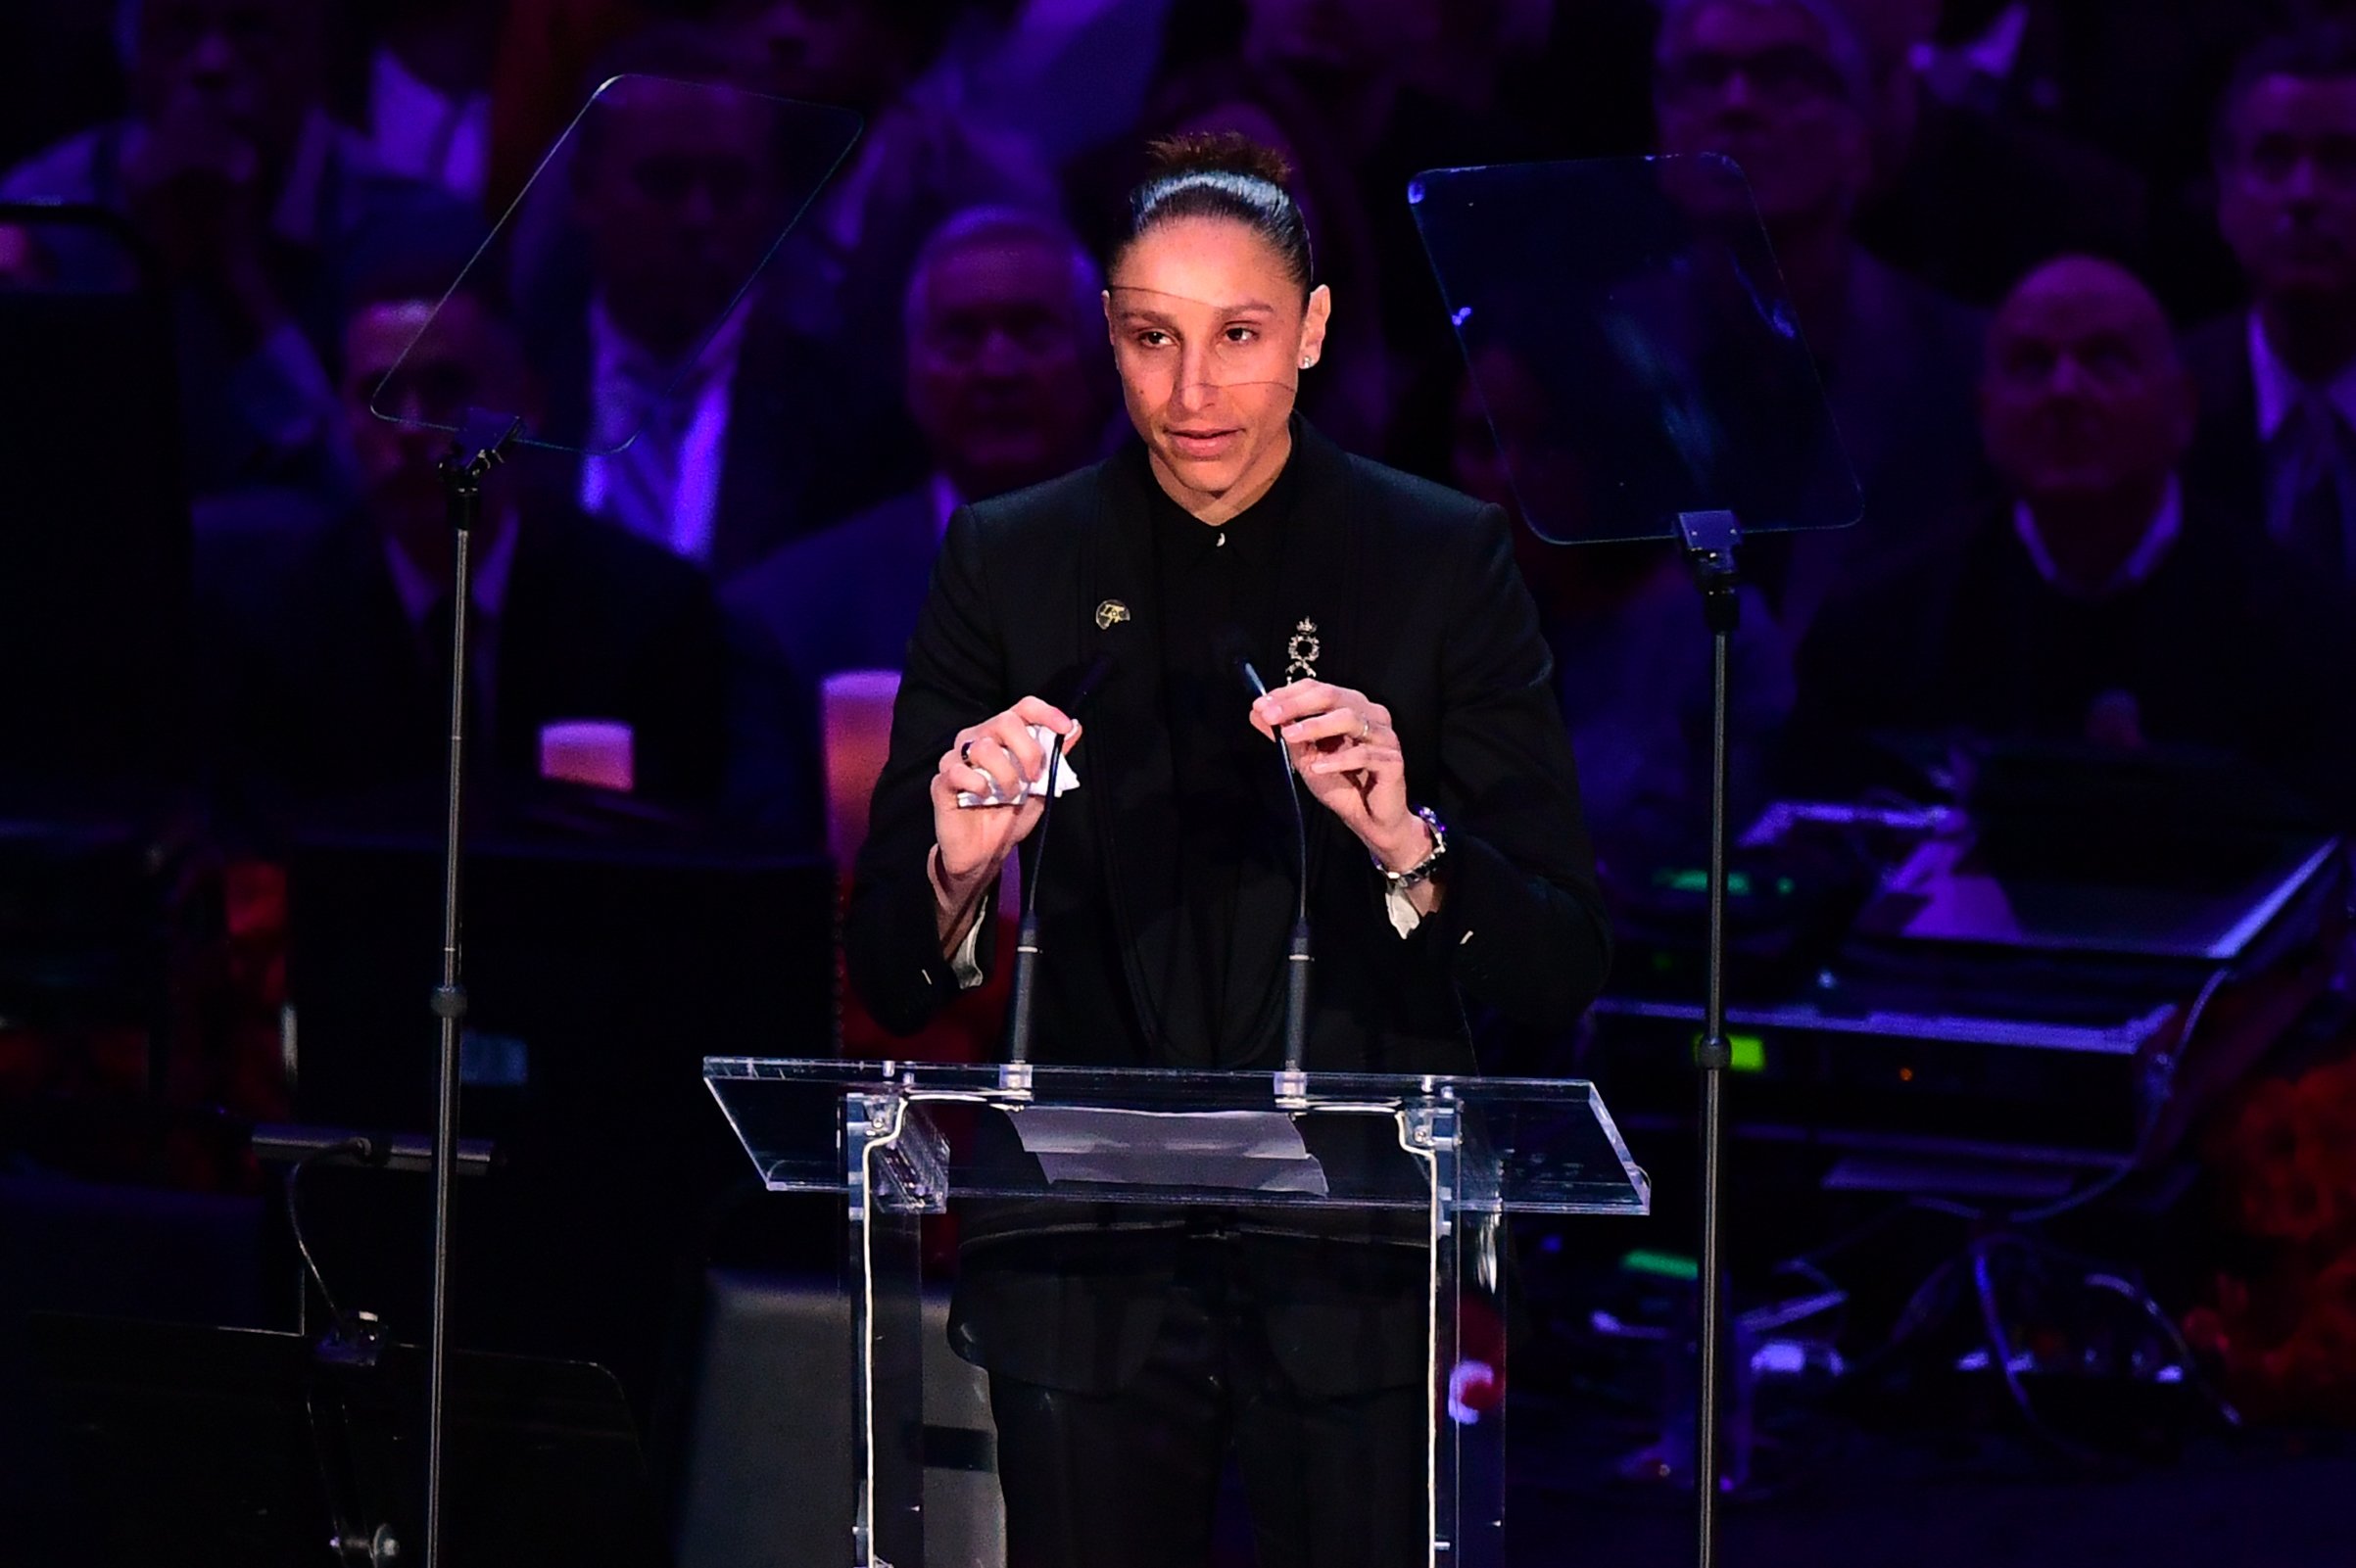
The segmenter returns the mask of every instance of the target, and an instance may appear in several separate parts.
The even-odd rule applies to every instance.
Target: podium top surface
[[[895,1178],[958,1197],[1293,1209],[1427,1209],[1436,1172],[1453,1205],[1474,1212],[1646,1213],[1651,1182],[1634,1163],[1593,1085],[1582,1080],[1312,1072],[1287,1085],[1269,1072],[1179,1070],[712,1057],[703,1076],[770,1189],[843,1192],[850,1159],[870,1143],[886,1149]]]

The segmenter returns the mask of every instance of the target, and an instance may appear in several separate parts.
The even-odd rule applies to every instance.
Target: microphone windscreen
[[[1216,660],[1227,668],[1258,695],[1266,695],[1266,687],[1252,664],[1250,640],[1239,626],[1230,623],[1218,626],[1212,633],[1211,644]]]
[[[1083,670],[1071,691],[1067,707],[1075,712],[1085,704],[1114,667],[1114,659],[1110,651],[1099,651]]]

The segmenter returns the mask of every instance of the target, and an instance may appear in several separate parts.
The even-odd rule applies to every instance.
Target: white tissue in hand
[[[970,791],[959,791],[956,797],[958,806],[968,808],[1017,804],[1020,796],[1008,795],[994,788],[986,796]],[[1066,755],[1055,766],[1056,780],[1054,793],[1059,797],[1080,785],[1070,758]],[[1044,753],[1057,738],[1044,725],[1029,725],[1029,733]],[[1047,788],[1043,778],[1030,783],[1021,793],[1028,796],[1046,797]]]

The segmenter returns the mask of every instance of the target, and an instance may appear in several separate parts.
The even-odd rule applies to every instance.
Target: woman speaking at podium
[[[1546,644],[1500,509],[1338,451],[1293,411],[1300,376],[1317,366],[1332,309],[1279,156],[1237,136],[1160,142],[1106,270],[1105,319],[1136,440],[1098,466],[955,513],[911,644],[850,907],[845,944],[851,982],[885,1027],[911,1032],[996,961],[986,914],[1006,856],[1036,851],[1043,733],[1065,736],[1079,786],[1056,803],[1051,860],[1023,867],[1041,922],[1033,1059],[1041,1064],[1272,1071],[1280,1066],[1298,855],[1276,736],[1304,787],[1316,966],[1305,1062],[1315,1071],[1465,1073],[1513,1066],[1474,1060],[1467,1004],[1536,1031],[1567,1031],[1603,983],[1610,947]],[[1422,1253],[1362,1220],[1348,1237],[1254,1225],[1247,1211],[1153,1211],[1153,1221],[1073,1229],[1074,1207],[1052,1233],[1019,1215],[967,1219],[950,1331],[960,1353],[989,1371],[1012,1568],[1195,1568],[1208,1560],[1218,1478],[1230,1451],[1240,1466],[1263,1562],[1320,1568],[1423,1560],[1425,1300]],[[1238,670],[1248,658],[1270,691],[1256,698]],[[1083,706],[1070,695],[1093,665],[1097,681]]]

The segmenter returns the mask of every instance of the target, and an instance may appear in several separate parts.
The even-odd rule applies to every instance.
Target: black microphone
[[[1055,802],[1065,737],[1058,735],[1049,745],[1044,781],[1045,791],[1029,879],[1023,890],[1024,900],[1010,986],[1007,1058],[1009,1065],[1027,1065],[1030,1059],[1034,975],[1040,949],[1035,904],[1043,871],[1048,832]],[[1074,718],[1111,671],[1114,661],[1110,652],[1099,652],[1082,673],[1062,706]]]
[[[1289,943],[1286,971],[1285,1037],[1283,1073],[1296,1077],[1304,1069],[1307,1040],[1310,969],[1313,962],[1308,906],[1309,858],[1305,815],[1288,746],[1279,733],[1274,737],[1292,810],[1297,861],[1296,913]],[[1214,635],[1214,647],[1255,696],[1267,696],[1268,689],[1249,657],[1249,641],[1239,627],[1223,626]]]

